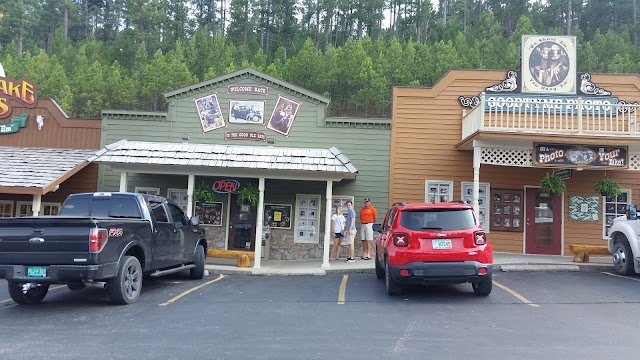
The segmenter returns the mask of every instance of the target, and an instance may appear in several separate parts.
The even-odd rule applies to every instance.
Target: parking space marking
[[[338,300],[337,304],[345,304],[346,284],[347,284],[348,276],[349,275],[343,275],[343,276],[339,289]]]
[[[64,288],[66,288],[66,285],[62,285],[58,286],[50,287],[48,291],[50,291],[49,292],[58,290]],[[4,300],[0,300],[0,304],[2,304],[7,303],[12,301],[12,299],[6,299]]]
[[[174,297],[166,302],[159,304],[159,306],[166,306],[187,295],[192,292],[202,288],[208,285],[218,281],[225,277],[222,273],[218,278],[215,279],[190,289]]]
[[[493,280],[493,284],[504,290],[528,305],[532,306],[533,307],[540,307],[540,305],[533,303],[515,291]]]
[[[611,273],[607,272],[603,272],[603,274],[605,274],[611,276],[623,278],[635,281],[640,281],[640,279],[630,277],[616,274]]]

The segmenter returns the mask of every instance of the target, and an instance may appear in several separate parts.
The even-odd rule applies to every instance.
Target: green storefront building
[[[102,117],[101,151],[95,160],[100,166],[98,188],[102,191],[134,191],[166,196],[180,205],[188,216],[198,215],[206,230],[209,249],[255,251],[254,267],[260,267],[261,260],[322,259],[322,266],[329,266],[330,223],[330,217],[336,206],[352,199],[357,214],[365,197],[370,197],[379,214],[377,220],[381,222],[388,204],[390,133],[391,119],[333,118],[325,117],[330,99],[251,69],[245,69],[166,93],[168,112],[146,112],[115,110],[103,110]],[[244,194],[255,202],[238,200]],[[359,233],[356,239],[356,255],[360,246]],[[255,246],[257,239],[262,238],[262,246]]]

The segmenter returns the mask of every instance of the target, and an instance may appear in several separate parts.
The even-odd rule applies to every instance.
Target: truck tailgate
[[[90,229],[96,226],[92,219],[84,217],[44,216],[42,217],[28,217],[4,219],[0,219],[0,264],[49,265],[78,264],[74,259],[87,259],[81,263],[85,265],[92,263],[89,251],[89,237]]]

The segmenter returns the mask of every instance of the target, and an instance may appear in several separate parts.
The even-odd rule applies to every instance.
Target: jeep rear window
[[[121,218],[143,218],[137,202],[134,198],[110,197],[99,198],[82,196],[68,199],[63,205],[59,215],[66,216],[104,217]]]
[[[471,209],[434,209],[432,210],[409,210],[401,212],[400,220],[400,224],[407,229],[416,230],[466,230],[474,227],[475,223]]]

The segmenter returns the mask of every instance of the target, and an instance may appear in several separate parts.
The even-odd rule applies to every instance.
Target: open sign
[[[240,188],[240,184],[239,181],[230,179],[225,179],[223,180],[219,180],[214,182],[212,186],[212,190],[217,193],[234,193]]]

